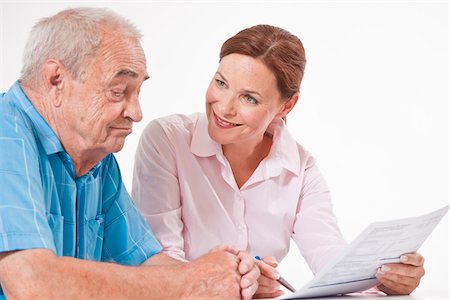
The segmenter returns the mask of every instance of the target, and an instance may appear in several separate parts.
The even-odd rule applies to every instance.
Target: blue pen
[[[280,277],[277,281],[283,286],[290,291],[294,293],[295,291],[296,293],[296,289],[291,285],[282,277],[280,275]],[[262,260],[260,256],[255,256],[255,259],[258,260]]]

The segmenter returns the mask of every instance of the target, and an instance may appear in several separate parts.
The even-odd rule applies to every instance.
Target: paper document
[[[315,297],[330,296],[362,291],[375,286],[378,282],[375,276],[377,269],[384,264],[400,262],[401,254],[416,252],[436,226],[449,210],[449,205],[438,210],[428,214],[416,217],[390,221],[372,223],[361,233],[338,255],[309,282],[293,294],[284,296],[278,299],[297,299]]]

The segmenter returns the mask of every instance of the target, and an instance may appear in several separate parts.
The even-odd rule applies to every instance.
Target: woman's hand
[[[258,280],[258,289],[255,294],[253,298],[272,298],[277,297],[285,293],[280,289],[280,285],[277,280],[280,278],[280,275],[275,268],[279,265],[275,258],[271,256],[268,256],[256,261],[259,268],[261,274]]]
[[[389,295],[409,295],[419,284],[421,279],[425,273],[423,265],[424,264],[424,260],[423,256],[417,253],[413,253],[409,254],[405,254],[401,256],[401,262],[394,264],[387,264],[378,269],[376,276],[380,282],[378,289]]]
[[[236,246],[232,245],[219,245],[210,250],[210,252],[218,251],[223,250],[228,252],[236,256],[238,260],[238,271],[241,276],[240,282],[241,294],[241,300],[248,300],[252,299],[258,287],[258,281],[260,277],[260,270],[256,263],[254,259],[251,255],[244,251],[240,251]]]

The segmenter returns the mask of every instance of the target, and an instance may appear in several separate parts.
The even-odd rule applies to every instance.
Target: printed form
[[[280,297],[279,299],[296,299],[338,295],[366,290],[378,284],[375,274],[378,268],[383,264],[400,262],[400,255],[407,253],[412,253],[417,251],[436,226],[449,210],[449,205],[438,210],[421,216],[397,220],[372,223],[361,233],[338,255],[309,282],[293,294]]]

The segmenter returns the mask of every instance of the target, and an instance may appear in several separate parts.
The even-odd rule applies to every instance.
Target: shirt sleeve
[[[337,220],[333,212],[329,189],[321,173],[311,157],[305,169],[303,185],[299,203],[300,203],[295,220],[294,231],[292,237],[309,266],[314,274],[316,273],[341,250],[346,246],[346,242],[343,237],[338,227]]]
[[[26,127],[20,116],[12,115],[3,115],[0,125],[0,252],[38,248],[46,248],[56,253],[53,235],[46,212],[41,176],[39,169],[39,151],[31,129]]]
[[[109,168],[105,177],[103,190],[105,202],[104,201],[105,213],[104,220],[105,220],[102,261],[112,261],[120,264],[129,265],[137,265],[141,264],[150,257],[160,252],[161,247],[147,223],[137,209],[122,181],[118,165],[116,160],[111,153],[110,158]]]
[[[133,186],[132,195],[143,215],[149,223],[152,229],[163,247],[163,252],[174,258],[183,260],[185,257],[183,231],[184,226],[181,216],[181,197],[177,172],[175,151],[170,139],[158,121],[152,121],[145,129],[141,137],[136,153],[133,180]]]

